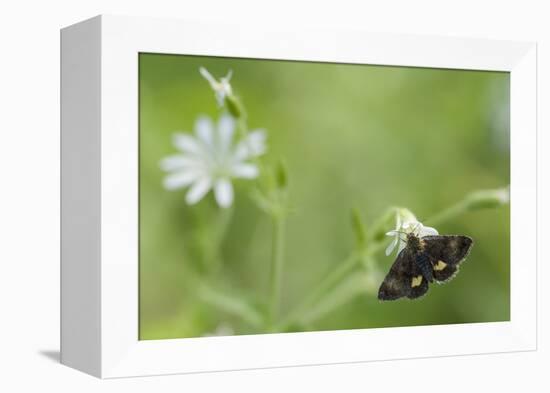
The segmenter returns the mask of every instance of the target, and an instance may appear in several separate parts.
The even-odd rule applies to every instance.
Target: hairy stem
[[[431,226],[436,226],[458,216],[462,214],[468,210],[468,204],[466,200],[463,200],[447,208],[428,219],[425,222]]]
[[[224,209],[218,209],[215,220],[217,224],[214,231],[211,235],[211,243],[209,251],[205,252],[208,256],[207,261],[210,273],[216,273],[221,269],[222,260],[220,250],[223,242],[225,238],[233,216],[234,209],[232,205],[231,207]]]
[[[331,296],[331,290],[347,279],[358,270],[362,268],[361,261],[372,256],[385,246],[383,242],[371,243],[370,247],[366,248],[363,252],[357,252],[353,253],[343,261],[337,264],[337,267],[329,273],[325,277],[296,308],[292,310],[282,323],[277,328],[283,331],[298,320],[313,307],[325,301],[327,296]]]
[[[272,234],[271,265],[270,278],[270,294],[268,316],[268,326],[273,327],[278,317],[279,308],[280,304],[281,290],[282,273],[284,257],[284,243],[285,225],[283,216],[274,215],[272,221],[273,225]]]
[[[290,325],[311,307],[316,304],[335,286],[349,275],[358,265],[358,256],[355,254],[352,255],[340,263],[339,263],[337,268],[328,274],[292,312],[288,316],[278,327],[278,330],[285,330]]]

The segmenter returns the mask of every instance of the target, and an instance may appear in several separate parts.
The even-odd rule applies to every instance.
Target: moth
[[[452,279],[458,272],[460,263],[467,257],[473,245],[473,239],[467,236],[455,235],[443,235],[419,237],[413,233],[407,233],[406,246],[398,255],[381,285],[378,294],[378,300],[394,300],[404,297],[415,299],[425,295],[431,282],[443,283]]]

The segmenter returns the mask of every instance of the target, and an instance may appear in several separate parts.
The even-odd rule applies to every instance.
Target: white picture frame
[[[102,378],[356,362],[424,357],[535,350],[537,346],[536,285],[537,264],[536,245],[536,116],[536,45],[532,43],[368,33],[364,31],[329,30],[285,27],[273,30],[268,27],[102,15],[65,28],[61,31],[62,220],[61,363]],[[511,72],[511,317],[509,322],[409,327],[138,341],[138,56],[140,52],[405,66],[489,70]]]

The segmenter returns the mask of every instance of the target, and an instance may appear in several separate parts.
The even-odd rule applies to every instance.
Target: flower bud
[[[510,198],[510,194],[509,187],[502,188],[490,190],[482,190],[473,192],[467,196],[466,201],[469,210],[474,210],[478,209],[491,208],[501,206],[509,203]]]
[[[288,179],[286,167],[283,162],[279,162],[275,169],[275,176],[276,184],[278,189],[284,189],[286,188],[288,183]]]
[[[243,109],[241,104],[239,100],[236,96],[232,95],[227,95],[225,98],[225,104],[230,114],[236,118],[240,118],[243,114]]]
[[[403,225],[406,223],[414,222],[418,222],[416,217],[409,209],[405,208],[398,208],[396,214],[398,217],[398,221]]]

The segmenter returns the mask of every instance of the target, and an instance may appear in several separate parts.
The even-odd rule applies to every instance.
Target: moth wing
[[[403,297],[407,297],[413,299],[420,297],[426,293],[428,289],[428,283],[423,277],[418,267],[414,262],[414,257],[408,249],[403,249],[398,255],[381,285],[379,289],[378,296],[378,300],[395,300]]]
[[[412,263],[412,274],[410,278],[409,284],[411,289],[409,294],[406,296],[410,299],[414,299],[419,298],[426,294],[429,288],[429,284],[427,279],[424,276],[420,268],[417,263]]]
[[[453,278],[459,270],[459,265],[468,255],[474,242],[470,237],[458,235],[441,235],[439,236],[427,236],[422,238],[423,250],[429,257],[432,264],[434,279],[439,282],[444,282]]]
[[[434,270],[433,276],[435,281],[439,283],[444,283],[449,281],[454,278],[454,276],[458,273],[459,269],[459,265],[448,265],[446,266],[440,270]]]
[[[412,259],[410,254],[405,247],[398,255],[391,267],[390,270],[384,279],[378,291],[378,300],[395,300],[405,296],[409,295],[411,289],[409,282],[410,272],[412,268]]]

